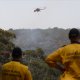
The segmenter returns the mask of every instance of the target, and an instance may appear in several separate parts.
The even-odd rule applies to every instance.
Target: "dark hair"
[[[12,57],[15,58],[20,58],[22,56],[22,52],[21,48],[17,47],[15,47],[12,52]]]
[[[74,39],[80,37],[80,31],[77,29],[76,28],[72,28],[69,33],[69,39]]]

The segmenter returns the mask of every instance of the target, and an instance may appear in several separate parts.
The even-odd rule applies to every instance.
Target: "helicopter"
[[[41,10],[45,10],[46,8],[45,6],[44,8],[40,9],[42,8],[37,8],[33,11],[36,12],[40,12]]]

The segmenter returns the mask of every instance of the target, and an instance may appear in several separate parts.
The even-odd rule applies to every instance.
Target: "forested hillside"
[[[10,32],[6,30],[0,29],[0,62],[2,63],[6,63],[4,62],[8,61],[8,59],[10,56],[10,54],[15,45],[15,44],[12,43],[12,39],[17,37],[15,35],[13,32]]]
[[[15,33],[16,35],[16,39],[13,40],[14,44],[21,47],[23,50],[35,50],[37,48],[41,48],[46,52],[44,53],[49,53],[55,50],[60,47],[69,43],[68,36],[69,29],[64,30],[66,29],[57,28],[54,28],[50,29],[24,29],[10,30],[11,31]]]
[[[16,37],[14,33],[4,30],[0,29],[0,51],[4,51],[3,50],[7,51],[11,51],[13,49],[14,45],[12,42],[12,39]]]

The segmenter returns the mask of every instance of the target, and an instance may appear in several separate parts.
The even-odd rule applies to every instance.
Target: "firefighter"
[[[22,56],[22,52],[21,48],[17,47],[15,47],[12,52],[12,61],[11,61],[7,63],[2,66],[2,80],[32,80],[32,78],[30,70],[29,71],[28,66],[26,66],[20,63]]]
[[[63,70],[63,75],[62,73],[59,79],[60,80],[80,80],[80,31],[78,29],[74,28],[72,28],[69,32],[68,36],[70,41],[70,44],[67,45],[62,47],[50,54],[46,57],[45,61],[49,66],[54,67],[61,70],[62,72]],[[64,67],[61,67],[58,63],[60,62]]]

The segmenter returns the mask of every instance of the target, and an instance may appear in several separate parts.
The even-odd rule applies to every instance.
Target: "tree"
[[[15,46],[11,41],[12,39],[16,37],[14,33],[4,30],[0,29],[0,51],[3,50],[13,50],[11,49]]]
[[[44,57],[44,52],[42,48],[37,48],[35,52],[36,52],[36,53],[39,57],[39,58],[43,59]]]

